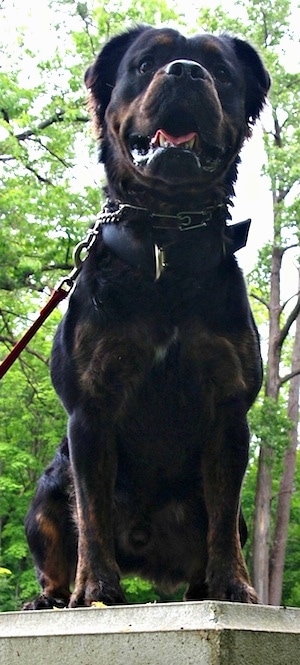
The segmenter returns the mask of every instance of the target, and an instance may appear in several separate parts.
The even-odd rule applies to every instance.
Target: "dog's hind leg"
[[[24,605],[24,609],[48,609],[54,607],[63,607],[68,605],[70,594],[70,585],[74,580],[77,555],[77,535],[72,513],[72,491],[70,487],[69,464],[67,443],[65,439],[58,449],[53,461],[47,468],[41,477],[38,486],[37,491],[25,521],[25,529],[27,538],[35,564],[38,580],[42,588],[42,592],[40,596]]]

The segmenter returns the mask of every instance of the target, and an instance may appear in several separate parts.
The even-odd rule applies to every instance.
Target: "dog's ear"
[[[118,68],[122,59],[130,45],[137,39],[137,37],[150,28],[150,26],[142,25],[138,26],[112,38],[103,48],[93,64],[89,67],[85,73],[84,81],[91,95],[91,100],[89,106],[90,110],[96,117],[96,122],[99,128],[102,125],[106,109],[109,103],[112,91],[115,85]]]
[[[246,89],[246,98],[245,102],[246,114],[246,118],[250,125],[255,123],[266,101],[267,94],[271,83],[270,76],[265,68],[261,59],[256,50],[248,43],[234,37],[232,41],[236,54],[242,65],[245,73]]]

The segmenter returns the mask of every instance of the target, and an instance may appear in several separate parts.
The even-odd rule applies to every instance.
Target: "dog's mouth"
[[[165,131],[161,129],[159,129],[151,140],[150,144],[154,150],[159,147],[164,148],[174,147],[186,150],[192,150],[196,151],[196,147],[198,143],[199,139],[197,132],[191,132],[185,135],[176,137],[169,134]]]
[[[147,170],[153,174],[158,175],[163,174],[168,169],[173,171],[175,166],[180,180],[180,171],[185,180],[189,175],[193,177],[201,171],[215,172],[221,164],[224,153],[223,149],[215,146],[211,146],[201,139],[197,132],[191,131],[181,135],[175,136],[160,128],[155,133],[152,137],[140,134],[131,134],[128,142],[129,152],[134,165],[139,169]]]

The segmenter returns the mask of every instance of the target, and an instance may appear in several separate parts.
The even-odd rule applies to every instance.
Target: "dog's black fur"
[[[245,531],[240,509],[240,489],[247,462],[249,437],[246,414],[261,385],[261,364],[258,336],[248,303],[243,277],[233,255],[240,243],[227,223],[240,150],[263,106],[270,82],[259,56],[248,43],[226,36],[200,35],[187,39],[175,30],[138,26],[108,42],[87,72],[85,81],[90,91],[90,108],[94,119],[107,176],[108,211],[112,213],[86,261],[55,338],[52,360],[52,381],[69,415],[68,434],[42,478],[26,521],[26,532],[44,592],[26,608],[89,605],[93,600],[113,604],[125,602],[119,575],[134,572],[164,587],[187,585],[186,598],[258,602],[250,583],[241,550]],[[163,251],[164,267],[159,277],[155,278],[154,246]],[[76,584],[70,598],[70,585]],[[129,207],[120,210],[120,202]]]

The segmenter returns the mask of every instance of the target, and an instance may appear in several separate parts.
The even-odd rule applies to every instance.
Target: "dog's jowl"
[[[240,507],[240,490],[247,463],[249,438],[246,415],[261,385],[261,364],[258,337],[247,299],[243,277],[233,253],[245,244],[249,222],[228,226],[239,152],[264,104],[270,81],[258,54],[248,43],[225,35],[219,37],[203,34],[187,39],[175,30],[139,26],[110,40],[85,75],[90,108],[107,177],[107,201],[100,219],[100,230],[70,298],[69,307],[56,333],[52,357],[52,382],[69,416],[68,433],[42,477],[25,523],[43,593],[26,608],[90,605],[94,600],[113,605],[126,602],[120,583],[121,575],[134,573],[151,580],[162,590],[186,585],[186,599],[217,599],[254,603],[258,600],[248,576],[241,549],[247,535]]]

